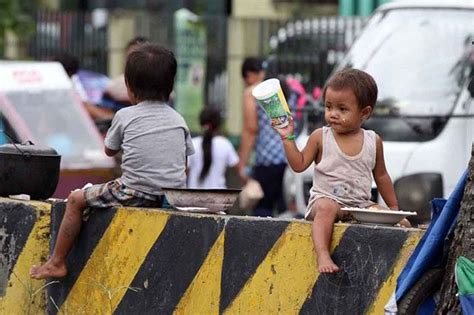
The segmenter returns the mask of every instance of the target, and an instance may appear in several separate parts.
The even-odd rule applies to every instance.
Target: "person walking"
[[[257,104],[251,92],[258,83],[262,82],[265,76],[265,72],[261,60],[251,57],[244,60],[241,71],[242,77],[246,86],[243,93],[243,125],[239,150],[239,173],[244,183],[249,176],[246,172],[246,167],[249,162],[251,154],[255,149],[255,164],[250,176],[259,182],[264,194],[263,198],[260,200],[253,211],[254,216],[273,216],[276,209],[277,214],[283,213],[286,209],[286,205],[283,194],[283,178],[287,163],[285,153],[279,135],[273,129],[269,123],[269,119],[262,108]]]

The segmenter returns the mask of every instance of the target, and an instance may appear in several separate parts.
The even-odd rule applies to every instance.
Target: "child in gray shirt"
[[[172,90],[177,68],[176,60],[172,52],[160,46],[152,44],[144,44],[128,55],[125,70],[125,77],[129,97],[135,105],[122,109],[116,113],[105,139],[105,153],[109,156],[113,156],[122,150],[122,176],[104,184],[94,185],[83,190],[76,190],[69,195],[64,216],[59,231],[52,255],[46,263],[40,266],[33,266],[29,272],[33,279],[56,278],[65,276],[67,272],[65,260],[80,230],[83,212],[87,207],[104,208],[123,205],[128,206],[145,206],[162,207],[165,202],[161,187],[169,187],[182,188],[186,187],[186,159],[194,150],[189,130],[182,116],[166,104]]]

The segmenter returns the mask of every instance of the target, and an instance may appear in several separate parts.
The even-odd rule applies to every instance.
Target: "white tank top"
[[[325,197],[335,200],[342,206],[349,207],[358,207],[363,208],[374,203],[370,201],[371,196],[372,178],[372,172],[375,166],[376,154],[376,135],[374,131],[363,129],[363,144],[362,149],[356,156],[349,156],[342,152],[337,143],[330,127],[322,127],[322,154],[321,161],[315,166],[313,178],[313,185],[310,191],[310,197],[308,202],[307,215],[311,209],[314,201],[320,198]]]

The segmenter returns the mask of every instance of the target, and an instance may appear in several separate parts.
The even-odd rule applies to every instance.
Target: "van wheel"
[[[429,297],[435,293],[441,286],[442,281],[444,276],[445,270],[441,268],[434,268],[436,269],[431,269],[424,273],[422,276],[405,295],[398,304],[398,314],[403,315],[415,315],[419,306]]]

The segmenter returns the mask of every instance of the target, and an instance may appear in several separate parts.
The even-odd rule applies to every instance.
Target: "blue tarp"
[[[454,228],[459,211],[460,205],[463,195],[468,173],[466,170],[458,181],[454,190],[447,200],[441,199],[435,199],[432,201],[433,213],[433,217],[430,225],[409,259],[405,267],[398,278],[397,283],[396,296],[397,302],[407,292],[426,270],[436,267],[442,262],[443,254],[443,248],[445,240],[450,231]]]
[[[443,261],[443,248],[447,237],[455,226],[458,213],[459,213],[460,205],[463,195],[468,173],[467,169],[462,175],[448,199],[436,199],[432,200],[432,221],[424,235],[418,244],[398,278],[396,291],[395,293],[396,301],[399,301],[420,278],[427,270],[440,266]],[[432,301],[428,301],[419,311],[418,314],[433,314],[435,305]]]

